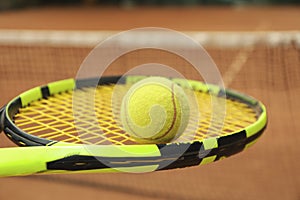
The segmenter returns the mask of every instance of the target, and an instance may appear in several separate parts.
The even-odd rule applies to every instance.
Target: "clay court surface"
[[[231,200],[248,199],[296,200],[300,199],[300,163],[299,158],[300,126],[298,120],[300,116],[300,46],[291,43],[290,45],[279,45],[271,47],[263,44],[255,46],[253,50],[247,52],[247,58],[245,62],[228,86],[261,100],[267,107],[269,120],[267,129],[257,144],[248,150],[224,160],[203,166],[145,174],[108,174],[39,176],[8,178],[0,179],[0,199],[37,199],[42,200],[65,199],[192,199],[214,200],[225,199]],[[93,7],[70,7],[56,8],[34,8],[4,12],[0,13],[0,29],[66,30],[112,30],[116,31],[149,26],[170,28],[180,31],[300,31],[300,7],[225,8],[204,7],[196,8],[135,8],[125,9]],[[66,78],[74,77],[82,60],[90,52],[89,48],[77,50],[66,48],[57,48],[42,49],[38,47],[21,47],[2,45],[0,49],[0,104],[3,105],[9,100],[20,93],[35,86]],[[207,50],[220,69],[223,76],[232,64],[245,49],[212,47],[207,46]],[[3,134],[0,137],[0,146],[13,146]],[[123,73],[124,68],[114,68],[108,73],[115,74]],[[188,77],[193,78],[192,71],[183,69],[182,73]],[[44,56],[43,52],[52,56],[46,60],[39,59]],[[56,61],[49,63],[51,59]]]

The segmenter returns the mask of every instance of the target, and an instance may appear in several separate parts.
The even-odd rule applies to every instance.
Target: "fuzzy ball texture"
[[[166,143],[180,136],[187,126],[189,119],[189,115],[190,111],[188,99],[184,91],[180,86],[168,79],[160,77],[151,77],[141,80],[132,86],[123,98],[121,110],[121,121],[124,128],[136,141],[143,143]]]

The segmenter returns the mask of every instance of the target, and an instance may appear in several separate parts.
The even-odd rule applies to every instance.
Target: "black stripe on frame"
[[[218,146],[221,147],[233,144],[246,139],[247,138],[246,131],[244,130],[242,131],[241,132],[226,136],[224,136],[218,139]]]
[[[48,86],[43,86],[45,87],[41,87],[41,91],[43,99],[44,98],[48,98],[50,96],[50,92]]]
[[[218,160],[223,157],[228,157],[232,155],[236,154],[243,151],[245,149],[245,145],[248,143],[244,141],[228,147],[226,148],[220,148],[217,153],[216,155],[217,155],[216,161],[217,160]]]
[[[0,110],[0,134],[3,130],[4,126],[4,119],[5,111],[6,107],[4,105]]]
[[[231,145],[224,148],[222,148],[218,149],[216,153],[217,157],[216,160],[218,160],[223,157],[228,157],[232,155],[236,154],[244,150],[245,150],[246,145],[252,142],[260,137],[264,131],[266,127],[264,127],[264,128],[255,134],[250,137]]]
[[[174,143],[165,145],[157,145],[160,150],[162,158],[165,159],[159,163],[159,167],[158,170],[164,170],[168,169],[181,168],[200,164],[200,163],[202,159],[199,155],[203,145],[203,143],[197,141],[197,142],[182,144],[178,144]]]
[[[178,168],[182,168],[191,166],[195,166],[200,164],[202,160],[203,159],[198,157],[200,156],[196,155],[192,155],[194,156],[185,156],[187,157],[182,156],[178,158],[174,161],[170,161],[166,160],[159,163],[159,167],[158,170],[165,170]]]
[[[8,111],[8,115],[11,120],[12,120],[12,119],[15,115],[16,114],[18,113],[20,107],[21,109],[22,105],[21,99],[19,96],[18,98],[14,100],[14,101],[9,104]]]
[[[85,79],[80,79],[76,80],[76,88],[81,89],[79,88],[88,87],[95,87],[99,85],[104,85],[120,83],[125,83],[125,77],[124,79],[119,76],[106,76],[104,77],[100,77]]]
[[[88,87],[96,87],[98,85],[99,79],[100,78],[91,78],[89,79],[80,79],[76,80],[76,88],[81,89],[79,88]]]
[[[85,156],[73,155],[75,156],[71,156],[57,160],[53,161],[47,163],[47,169],[50,170],[67,170],[72,171],[83,170],[100,169],[109,168],[108,166],[99,161],[96,157],[90,156]]]
[[[55,160],[47,163],[47,169],[50,170],[66,170],[70,171],[87,170],[100,169],[111,168],[134,167],[143,166],[156,165],[164,160],[159,156],[155,157],[100,157],[90,156],[78,155],[74,155],[72,156],[66,157],[61,159]]]
[[[190,155],[191,154],[199,153],[202,146],[203,145],[202,142],[196,141],[197,142],[182,144],[184,143],[176,144],[178,143],[164,144],[158,144],[157,147],[159,148],[162,157],[186,156]]]
[[[120,83],[124,84],[126,81],[126,76],[123,77],[119,76],[109,76],[105,77],[101,77],[99,80],[98,84],[101,85],[113,84]]]
[[[159,170],[164,170],[168,169],[181,168],[190,166],[199,165],[203,158],[211,156],[216,156],[215,162],[221,158],[231,156],[245,150],[245,146],[256,139],[261,136],[264,131],[265,128],[264,128],[256,134],[248,138],[240,139],[242,140],[239,139],[232,143],[229,141],[232,141],[233,137],[228,137],[222,141],[221,142],[224,146],[213,149],[209,151],[203,151],[202,147],[199,154],[199,152],[195,152],[192,154],[187,155],[183,157],[183,156],[179,157],[178,159],[171,163],[169,161],[169,165],[166,164],[167,161],[165,161],[159,165],[161,166]],[[241,132],[239,137],[241,138]],[[165,167],[162,167],[163,165],[164,164]]]
[[[8,127],[7,126],[4,130],[5,134],[17,145],[20,146],[45,146],[45,145],[50,142],[47,140],[32,136],[28,135],[23,135],[26,133],[22,133],[18,130],[12,130]],[[28,138],[24,137],[27,136]]]

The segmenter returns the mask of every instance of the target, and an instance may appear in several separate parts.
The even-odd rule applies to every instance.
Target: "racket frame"
[[[73,89],[78,89],[89,86],[113,84],[117,83],[120,84],[130,82],[134,83],[146,77],[144,76],[111,76],[98,78],[77,80],[69,79],[51,83],[45,86],[34,88],[23,93],[11,101],[6,106],[1,109],[1,121],[0,126],[8,137],[10,139],[19,146],[38,146],[48,148],[57,148],[60,153],[58,157],[45,161],[46,169],[42,170],[43,172],[48,171],[75,172],[73,171],[100,170],[111,168],[119,169],[130,168],[137,171],[148,166],[155,166],[153,170],[162,170],[186,167],[210,163],[235,154],[240,152],[247,148],[257,141],[265,129],[267,124],[267,118],[265,106],[260,102],[253,98],[232,90],[223,90],[216,86],[202,83],[197,81],[189,80],[189,84],[196,90],[207,92],[222,98],[231,98],[245,103],[256,110],[257,116],[257,121],[244,129],[235,132],[228,135],[205,139],[202,141],[195,141],[183,143],[157,144],[139,145],[141,144],[127,145],[108,145],[99,145],[95,146],[96,151],[91,152],[87,151],[78,154],[78,148],[86,148],[86,145],[72,144],[49,140],[28,134],[15,125],[13,121],[13,116],[17,113],[19,108],[27,106],[31,101],[49,97],[54,94],[67,91]],[[171,79],[179,85],[183,83],[180,79]],[[64,149],[71,149],[75,148],[73,153],[61,151]],[[118,155],[121,147],[123,152]]]

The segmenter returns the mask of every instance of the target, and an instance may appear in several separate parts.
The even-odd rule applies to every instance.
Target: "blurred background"
[[[56,0],[13,0],[0,0],[0,8],[3,10],[17,8],[21,8],[34,6],[57,5],[105,5],[126,7],[139,6],[187,6],[210,5],[225,5],[229,6],[236,5],[275,5],[296,4],[300,4],[299,0],[146,0],[142,1],[134,0],[62,0],[64,1]]]
[[[235,0],[174,0],[147,0],[143,1],[125,0],[67,0],[63,1],[31,0],[0,0],[0,106],[5,105],[8,101],[22,92],[39,85],[75,76],[80,65],[89,52],[100,42],[108,37],[121,31],[139,27],[159,27],[173,29],[185,33],[204,46],[219,68],[226,86],[250,95],[262,101],[267,107],[269,119],[268,127],[261,139],[250,149],[227,159],[203,166],[144,174],[99,174],[34,176],[7,178],[0,178],[0,199],[37,199],[41,200],[60,199],[162,199],[249,200],[257,199],[264,200],[300,200],[300,163],[299,159],[300,125],[298,121],[300,113],[300,2],[296,0],[255,0],[249,1]],[[141,52],[133,52],[113,62],[111,70],[107,70],[107,75],[121,74],[139,64],[150,61],[158,56],[161,62],[178,68],[188,78],[195,78],[194,72],[179,59],[149,52],[145,58]],[[0,147],[15,146],[1,133],[0,138]]]

